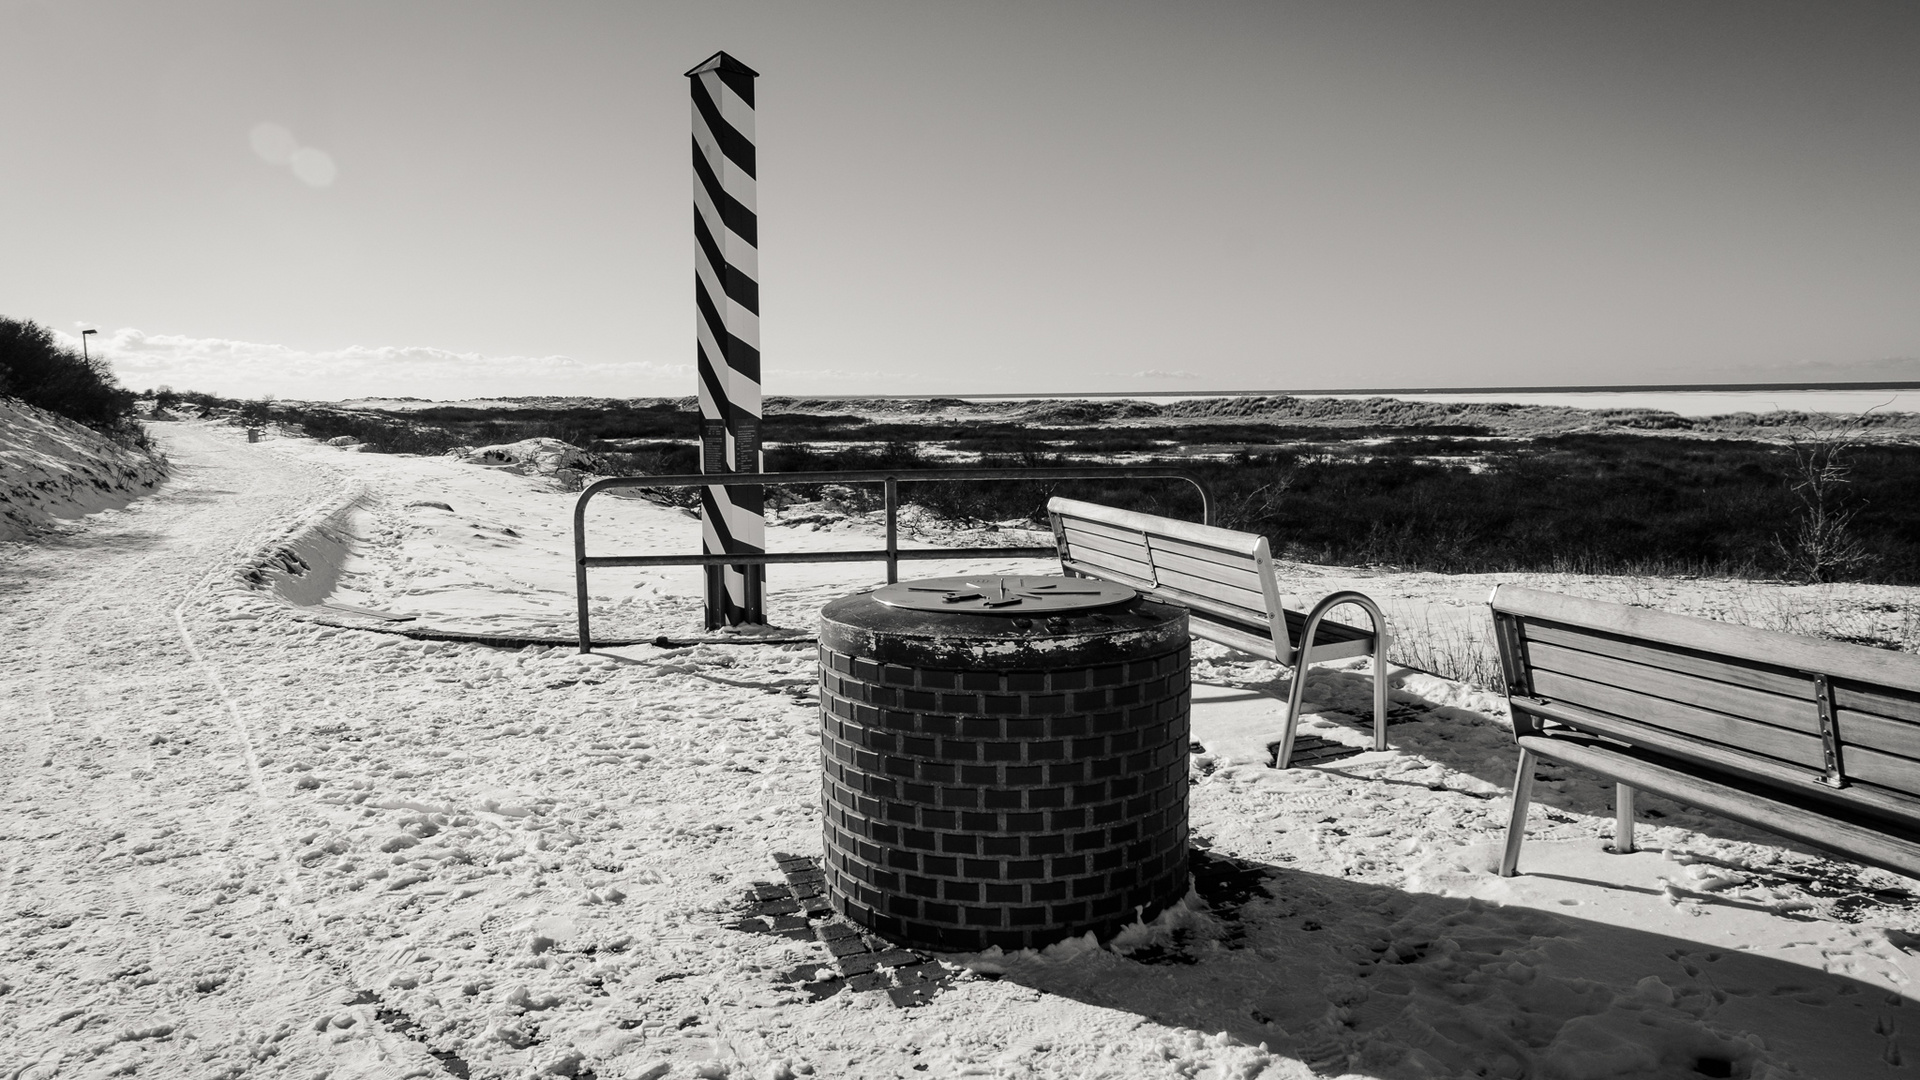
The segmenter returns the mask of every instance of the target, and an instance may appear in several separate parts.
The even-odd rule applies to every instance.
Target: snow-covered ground
[[[1106,945],[1073,941],[1036,953],[881,957],[880,975],[855,976],[820,940],[844,930],[792,910],[820,853],[814,649],[700,630],[696,570],[595,572],[590,595],[600,637],[710,639],[687,647],[515,648],[418,640],[330,623],[562,639],[572,632],[571,495],[539,478],[457,461],[362,454],[210,424],[154,424],[176,473],[155,495],[0,547],[0,1077],[817,1076],[1874,1077],[1911,1071],[1906,990],[1920,970],[1920,886],[1650,798],[1636,855],[1610,856],[1611,789],[1572,769],[1543,768],[1519,878],[1493,877],[1513,759],[1502,703],[1487,693],[1414,671],[1396,675],[1393,750],[1281,773],[1264,767],[1284,671],[1207,645],[1196,648],[1192,811],[1196,888],[1184,905]],[[1528,575],[1529,583],[1720,614],[1891,620],[1914,607],[1913,589],[1824,590]],[[1287,567],[1299,595],[1355,584],[1380,597],[1408,634],[1470,641],[1491,579]],[[588,520],[593,553],[695,550],[694,518],[638,499],[603,499]],[[824,600],[879,579],[878,564],[827,564],[770,570],[771,621],[803,637]],[[1363,746],[1369,677],[1354,664],[1310,675],[1311,733]],[[878,547],[873,523],[816,506],[792,509],[768,531],[773,549]],[[953,561],[912,566],[914,574],[1046,569],[1044,564]]]
[[[57,518],[72,518],[103,509],[122,506],[152,489],[166,477],[162,463],[115,443],[96,432],[63,417],[10,398],[0,397],[0,540],[19,538]]]

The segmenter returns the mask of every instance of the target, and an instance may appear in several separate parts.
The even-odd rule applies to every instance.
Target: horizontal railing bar
[[[899,550],[896,545],[897,483],[903,482],[1014,480],[1176,479],[1190,484],[1201,499],[1201,524],[1213,524],[1212,498],[1206,485],[1178,466],[1104,466],[1100,467],[1003,468],[816,471],[777,473],[713,473],[603,478],[584,487],[573,509],[576,599],[580,652],[591,651],[587,573],[590,567],[733,566],[879,561],[887,563],[889,583],[896,579],[897,562],[994,558],[1048,558],[1057,555],[1057,547],[944,548]],[[586,553],[586,509],[593,496],[612,489],[637,488],[769,486],[884,483],[888,548],[872,550],[828,552],[729,553],[690,555],[589,557]]]
[[[885,549],[846,551],[637,556],[601,556],[584,558],[583,564],[591,568],[622,567],[770,565],[793,563],[813,563],[883,561],[891,557],[904,561],[930,561],[969,558],[1052,558],[1058,554],[1055,547],[970,547],[966,548],[900,549],[891,553]]]
[[[864,470],[769,473],[729,473],[628,477],[610,477],[595,481],[582,491],[583,496],[608,489],[643,487],[693,487],[759,485],[774,486],[808,484],[848,483],[965,481],[972,480],[1023,480],[1172,478],[1186,480],[1198,487],[1185,469],[1175,466],[1123,466],[1091,468],[966,468],[927,470]]]

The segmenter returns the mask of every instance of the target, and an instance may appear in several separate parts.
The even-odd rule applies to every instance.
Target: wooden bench
[[[1305,668],[1312,663],[1371,654],[1373,661],[1374,750],[1386,750],[1387,688],[1387,627],[1378,605],[1364,594],[1346,590],[1328,595],[1305,614],[1282,608],[1267,539],[1262,536],[1056,497],[1049,501],[1048,510],[1063,571],[1068,575],[1098,578],[1130,586],[1151,597],[1188,608],[1190,634],[1295,667],[1276,767],[1289,767],[1305,685]],[[1364,630],[1324,618],[1333,608],[1351,602],[1368,612],[1374,629]]]
[[[1499,874],[1515,873],[1538,756],[1591,770],[1617,783],[1615,850],[1632,851],[1633,797],[1640,789],[1906,875],[1920,878],[1920,657],[1503,585],[1490,599],[1519,755],[1510,825]]]

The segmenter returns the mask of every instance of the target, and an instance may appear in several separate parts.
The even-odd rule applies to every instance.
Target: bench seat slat
[[[1631,717],[1634,728],[1644,732],[1663,731],[1684,737],[1696,747],[1722,746],[1742,755],[1761,754],[1816,771],[1822,767],[1823,756],[1820,738],[1657,697],[1547,671],[1535,671],[1531,679],[1534,696],[1620,718]]]
[[[1268,635],[1250,633],[1236,624],[1218,621],[1196,610],[1189,623],[1191,635],[1221,643],[1240,650],[1288,664],[1295,662],[1293,656],[1279,656]],[[1332,638],[1325,632],[1330,624],[1323,621],[1316,637],[1318,643],[1308,652],[1307,663],[1370,655],[1374,648],[1371,635],[1351,637]],[[1293,637],[1296,641],[1303,625],[1295,628]]]
[[[1679,650],[1623,640],[1615,636],[1529,619],[1525,625],[1528,643],[1538,642],[1616,658],[1650,666],[1663,667],[1697,676],[1766,692],[1812,699],[1813,685],[1811,678],[1804,675],[1779,671],[1767,667],[1742,665]]]
[[[1813,844],[1909,876],[1920,876],[1920,844],[1909,838],[1890,834],[1877,824],[1866,824],[1815,813],[1768,796],[1626,754],[1616,749],[1584,745],[1569,739],[1535,735],[1518,738],[1521,747],[1566,764],[1589,769],[1617,781],[1705,810]]]
[[[1192,636],[1213,641],[1235,649],[1282,663],[1290,663],[1293,657],[1279,655],[1269,635],[1250,633],[1235,626],[1200,617],[1189,619],[1189,632]]]
[[[1666,667],[1652,666],[1592,653],[1580,652],[1555,645],[1529,642],[1528,657],[1535,669],[1552,671],[1690,705],[1736,715],[1815,735],[1819,733],[1819,708],[1813,698],[1811,681],[1799,700],[1718,681],[1703,679]]]
[[[1352,642],[1371,643],[1375,634],[1370,630],[1324,618],[1317,630],[1315,643],[1316,647]],[[1304,635],[1306,614],[1286,609],[1283,613],[1288,628],[1290,640],[1297,641]]]

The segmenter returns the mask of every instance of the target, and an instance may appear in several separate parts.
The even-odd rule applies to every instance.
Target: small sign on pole
[[[695,221],[698,397],[701,413],[702,473],[762,472],[760,437],[762,402],[759,338],[754,81],[758,73],[721,51],[691,70]],[[702,488],[701,516],[704,554],[762,553],[765,548],[763,489],[757,485],[719,485]],[[730,565],[707,568],[705,618],[707,628],[764,622],[764,566]]]

